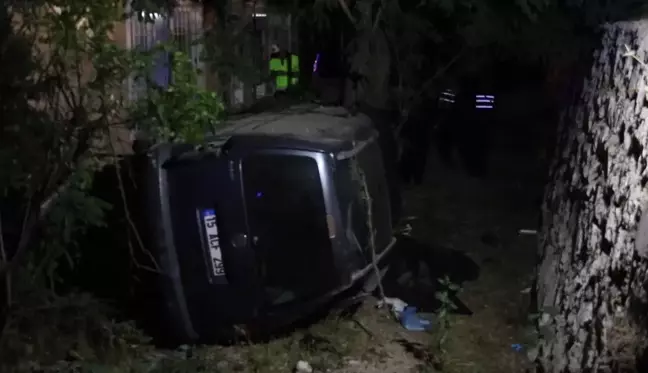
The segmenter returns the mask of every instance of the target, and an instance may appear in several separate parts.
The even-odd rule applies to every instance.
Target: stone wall
[[[645,329],[637,324],[646,312],[644,305],[648,263],[646,256],[648,245],[636,248],[635,239],[641,217],[648,203],[648,120],[646,90],[648,79],[645,66],[631,57],[624,56],[627,47],[637,51],[638,59],[645,61],[648,48],[648,20],[613,24],[607,26],[600,46],[594,55],[592,67],[578,99],[564,115],[559,131],[558,144],[543,205],[543,226],[539,251],[538,284],[538,305],[541,311],[540,328],[543,335],[539,345],[538,362],[542,372],[607,372],[636,371],[636,361],[645,349],[643,342]]]

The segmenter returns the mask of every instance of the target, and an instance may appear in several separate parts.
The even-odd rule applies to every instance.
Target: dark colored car
[[[376,263],[382,268],[387,254],[394,243],[390,193],[377,133],[370,119],[362,114],[350,115],[343,109],[312,106],[298,106],[279,112],[258,114],[237,119],[213,136],[201,147],[184,144],[160,144],[148,153],[147,195],[146,210],[150,219],[145,230],[148,244],[162,272],[160,278],[166,306],[163,312],[168,322],[168,334],[179,342],[214,338],[240,324],[261,324],[285,314],[303,314],[308,307],[324,302],[374,275],[364,184],[368,187],[371,202],[371,226],[374,231]]]

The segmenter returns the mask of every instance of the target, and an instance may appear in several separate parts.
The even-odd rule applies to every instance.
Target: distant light
[[[320,55],[321,54],[317,53],[313,65],[313,72],[316,72],[318,68],[318,64],[320,57]]]
[[[254,13],[253,16],[255,18],[263,18],[267,17],[267,14],[265,13]]]
[[[495,97],[494,95],[484,94],[477,94],[479,95],[475,95],[475,108],[478,109],[493,109],[494,107],[495,101]]]
[[[256,194],[256,198],[261,198],[263,195],[263,193],[261,192],[257,192]]]
[[[140,14],[141,18],[146,19],[147,17],[147,16],[154,20],[156,20],[162,18],[162,15],[159,13],[151,13],[143,11]]]
[[[444,102],[450,103],[451,104],[455,103],[455,100],[454,99],[456,95],[455,94],[453,91],[448,89],[442,92],[440,98],[439,96],[439,101]]]

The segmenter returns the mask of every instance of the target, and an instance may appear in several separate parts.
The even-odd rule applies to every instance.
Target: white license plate
[[[214,209],[203,210],[202,216],[205,229],[208,248],[211,262],[213,275],[217,277],[225,276],[225,269],[223,263],[218,230],[216,215]]]

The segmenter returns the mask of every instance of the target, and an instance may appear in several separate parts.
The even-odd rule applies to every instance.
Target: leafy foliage
[[[41,230],[42,238],[30,252],[26,260],[27,268],[27,273],[31,275],[30,283],[56,291],[56,285],[62,280],[59,276],[60,259],[64,259],[69,268],[73,270],[80,257],[82,249],[91,249],[78,246],[78,238],[86,234],[91,227],[105,227],[105,212],[111,209],[111,205],[91,194],[94,171],[98,166],[79,169],[71,178],[70,187],[60,196],[48,214]]]
[[[3,175],[2,184],[3,196],[12,191],[20,191],[24,204],[18,221],[24,221],[22,232],[7,251],[18,256],[27,248],[37,229],[48,219],[54,207],[88,190],[94,172],[114,158],[114,141],[110,141],[114,132],[135,125],[150,133],[157,141],[178,140],[199,141],[203,134],[217,123],[223,107],[217,95],[196,86],[196,72],[187,56],[167,44],[149,52],[133,52],[120,47],[111,39],[115,24],[124,19],[120,1],[102,2],[89,7],[84,1],[49,1],[45,3],[27,3],[4,10],[6,19],[14,19],[16,31],[6,26],[4,47],[12,49],[14,57],[22,57],[21,63],[16,65],[4,60],[9,67],[16,66],[11,75],[3,74],[3,118],[2,129]],[[160,51],[172,54],[173,85],[163,88],[149,84],[143,100],[131,106],[122,93],[123,82],[133,74],[147,80],[155,57]],[[100,219],[96,211],[87,223],[96,224]],[[0,269],[0,274],[8,270],[6,262]],[[96,210],[106,208],[100,204],[95,204]],[[72,205],[85,206],[78,201]]]
[[[5,2],[0,8],[0,62],[3,68],[0,76],[0,166],[0,262],[0,350],[11,351],[16,358],[47,352],[54,360],[63,358],[72,351],[92,359],[101,357],[84,354],[79,349],[98,351],[113,346],[122,324],[107,321],[107,312],[91,299],[73,294],[62,298],[56,291],[62,261],[72,268],[82,252],[88,252],[96,248],[79,246],[79,239],[91,228],[105,225],[105,214],[112,206],[91,193],[96,173],[107,165],[116,165],[120,155],[115,134],[135,127],[148,133],[154,141],[200,141],[206,132],[218,124],[223,107],[218,95],[200,88],[196,85],[196,71],[188,57],[171,45],[163,45],[150,52],[130,51],[114,42],[115,26],[127,18],[121,0],[90,3],[78,0],[52,0],[45,2]],[[147,81],[156,56],[160,52],[171,54],[173,83],[165,88],[147,84],[145,98],[131,103],[123,93],[123,83],[134,74]],[[56,343],[61,334],[70,334],[73,329],[80,340]],[[102,346],[79,346],[94,339]],[[130,339],[119,339],[119,346],[131,346]]]
[[[5,252],[14,257],[13,263],[19,262],[33,242],[34,238],[57,205],[76,191],[87,188],[94,172],[102,163],[100,156],[102,144],[112,129],[124,123],[119,114],[122,103],[118,95],[122,82],[128,74],[128,56],[115,46],[110,35],[116,20],[122,19],[116,3],[103,2],[94,7],[87,7],[84,2],[52,2],[45,3],[25,3],[5,10],[7,18],[13,20],[13,30],[6,28],[7,41],[13,41],[13,47],[23,51],[18,65],[25,66],[18,75],[7,77],[3,89],[3,103],[2,144],[3,158],[12,161],[0,188],[5,196],[18,193],[19,197],[12,216],[2,216],[5,227],[17,227],[22,220],[22,229],[14,230],[14,235],[5,236]],[[13,264],[6,262],[0,266],[0,274],[5,275]],[[5,61],[10,66],[17,62]]]
[[[138,59],[135,68],[135,77],[146,81],[146,93],[142,99],[135,103],[131,111],[137,128],[145,133],[154,143],[178,141],[196,143],[202,141],[205,135],[214,130],[221,118],[224,108],[220,99],[216,93],[197,87],[197,71],[191,60],[185,53],[175,50],[172,45],[161,45],[145,53],[145,58]],[[150,77],[150,72],[159,53],[168,53],[171,57],[171,68],[173,83],[168,87],[160,87],[153,82]]]
[[[206,32],[203,40],[205,49],[205,60],[209,62],[209,70],[216,74],[219,80],[220,94],[224,95],[233,83],[239,81],[247,85],[257,84],[268,78],[262,75],[262,67],[265,63],[261,58],[260,41],[252,30],[255,30],[255,21],[252,17],[236,15],[230,5],[223,5],[217,11],[217,21]]]
[[[447,277],[437,280],[442,290],[437,291],[435,294],[436,299],[440,302],[441,305],[437,317],[438,335],[439,333],[438,346],[438,350],[441,354],[445,354],[445,343],[447,339],[448,330],[451,326],[450,314],[458,308],[451,298],[451,295],[455,295],[462,290],[460,286],[454,283]]]
[[[423,0],[416,2],[373,0],[348,1],[344,0],[318,0],[304,1],[274,0],[269,3],[281,9],[288,9],[321,26],[336,29],[341,22],[351,23],[355,30],[355,36],[348,49],[349,55],[366,64],[385,57],[375,48],[361,48],[384,38],[390,45],[392,72],[392,99],[405,119],[410,110],[438,92],[441,86],[456,83],[465,77],[473,75],[492,64],[494,59],[515,59],[525,62],[541,62],[547,66],[565,68],[588,53],[596,41],[596,29],[604,22],[637,17],[644,13],[646,5],[639,1],[594,2],[545,0],[518,0],[514,2],[504,2],[493,0],[447,0],[437,1]]]
[[[473,73],[489,63],[488,57],[507,48],[518,42],[514,29],[539,19],[539,15],[547,8],[548,2],[544,0],[521,0],[515,3],[506,3],[484,0],[454,0],[409,2],[401,1],[363,0],[351,2],[344,0],[288,1],[276,0],[269,3],[280,9],[290,9],[292,14],[298,14],[297,19],[307,19],[311,23],[331,29],[339,29],[341,24],[350,24],[355,33],[348,46],[347,52],[355,73],[363,77],[365,95],[385,88],[376,81],[383,79],[376,76],[369,77],[370,72],[374,74],[380,63],[390,65],[384,73],[390,76],[391,100],[399,110],[404,122],[410,111],[438,93],[442,87]],[[387,43],[389,50],[388,60],[381,45]]]

